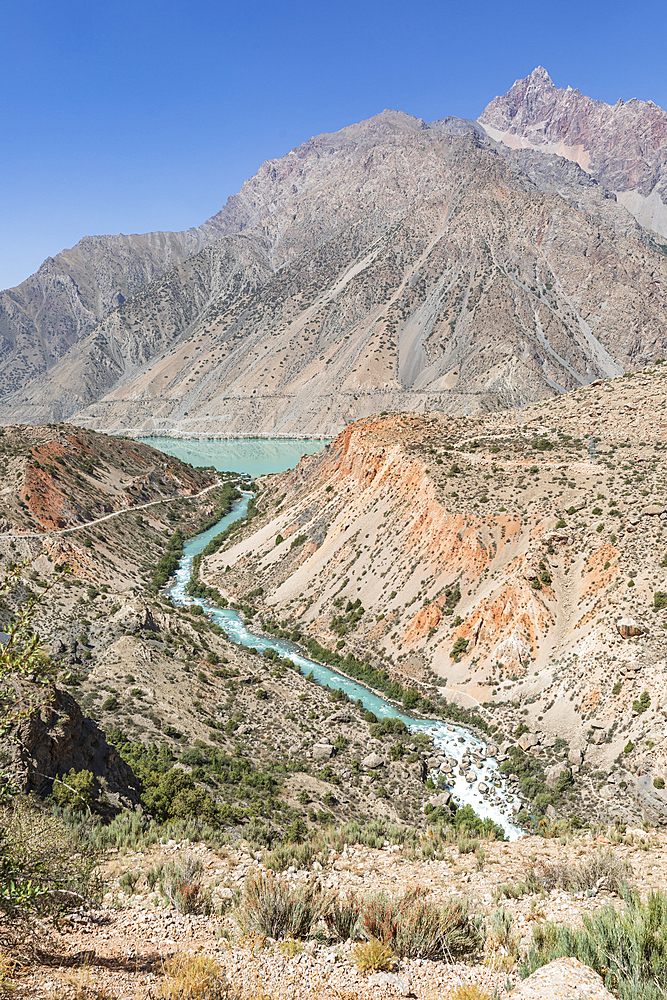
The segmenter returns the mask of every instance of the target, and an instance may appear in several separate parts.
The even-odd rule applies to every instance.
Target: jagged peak
[[[540,65],[535,68],[530,75],[530,79],[540,79],[549,85],[554,86],[549,74],[545,68]]]

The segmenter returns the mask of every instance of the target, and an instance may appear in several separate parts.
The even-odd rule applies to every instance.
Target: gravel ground
[[[347,1000],[407,995],[426,1000],[448,995],[458,984],[474,983],[490,995],[497,989],[499,998],[519,979],[500,953],[491,961],[470,964],[404,959],[386,977],[359,973],[353,959],[351,942],[334,947],[311,942],[292,944],[299,952],[291,955],[283,943],[240,937],[231,916],[182,916],[139,881],[134,896],[120,893],[117,880],[126,871],[146,871],[152,866],[190,853],[201,859],[215,901],[227,900],[251,870],[262,868],[258,860],[242,848],[213,851],[200,844],[169,844],[149,853],[116,853],[105,865],[108,890],[100,910],[70,914],[60,922],[58,948],[50,964],[24,969],[17,979],[18,995],[100,1000],[133,996],[142,1000],[159,995],[165,962],[170,956],[201,953],[216,957],[232,988],[245,990],[245,996],[298,1000],[314,997]],[[607,838],[586,836],[563,843],[534,837],[511,844],[486,843],[483,867],[478,871],[476,855],[460,855],[453,844],[442,861],[415,861],[397,847],[374,850],[361,847],[348,848],[309,871],[287,870],[280,877],[295,883],[318,877],[328,889],[366,891],[383,888],[395,893],[416,885],[424,886],[433,900],[464,896],[476,910],[488,913],[495,905],[499,885],[525,878],[529,867],[547,861],[576,862],[602,848],[631,865],[630,881],[643,893],[665,885],[665,833],[648,835],[639,830],[626,834],[626,844],[612,844]],[[547,920],[579,924],[582,915],[618,898],[601,887],[589,895],[556,891],[543,897],[535,894],[503,900],[524,949],[528,945],[535,923]]]

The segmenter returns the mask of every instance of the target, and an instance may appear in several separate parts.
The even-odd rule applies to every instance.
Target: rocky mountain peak
[[[507,93],[492,100],[478,119],[490,136],[514,148],[530,148],[559,155],[575,161],[616,196],[644,227],[667,237],[667,112],[653,102],[634,98],[611,105],[584,95],[572,87],[556,88],[544,67],[537,67],[528,77],[516,81]]]

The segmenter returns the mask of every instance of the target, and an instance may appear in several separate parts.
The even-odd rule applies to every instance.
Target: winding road
[[[43,538],[53,535],[62,535],[80,530],[83,530],[95,525],[125,514],[143,510],[150,507],[183,499],[196,499],[222,484],[220,479],[198,493],[187,497],[179,496],[153,501],[132,507],[124,508],[77,526],[35,533],[18,533],[14,532],[0,533],[0,538],[13,538],[17,539],[34,538]]]

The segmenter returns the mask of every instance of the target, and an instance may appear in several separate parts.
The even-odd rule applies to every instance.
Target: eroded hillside
[[[261,513],[203,562],[203,578],[270,631],[316,640],[326,649],[368,657],[396,677],[469,706],[478,705],[507,728],[529,727],[536,745],[566,739],[575,775],[582,762],[610,778],[592,778],[591,794],[611,811],[624,807],[618,784],[653,813],[662,809],[662,794],[652,782],[667,775],[667,746],[664,741],[667,599],[666,477],[662,460],[667,374],[658,366],[644,374],[598,383],[553,401],[527,407],[520,417],[510,411],[481,419],[454,419],[437,412],[420,416],[390,413],[351,424],[320,456],[304,457],[296,470],[268,480],[258,502]],[[590,463],[588,434],[596,434],[596,462]]]
[[[69,419],[98,429],[186,434],[232,433],[338,433],[348,422],[379,410],[481,412],[540,398],[643,365],[665,353],[667,260],[660,244],[575,163],[531,150],[514,151],[488,138],[477,124],[450,118],[429,124],[399,112],[387,111],[355,126],[311,139],[279,160],[268,162],[242,189],[239,212],[250,221],[143,286],[73,345],[45,376],[27,383],[0,404],[1,421]]]

